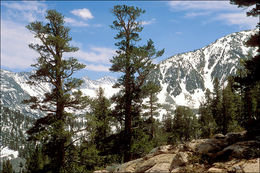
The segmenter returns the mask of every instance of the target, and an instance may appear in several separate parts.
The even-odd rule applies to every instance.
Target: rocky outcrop
[[[260,141],[256,140],[246,140],[246,132],[241,132],[237,133],[230,133],[226,135],[218,134],[209,139],[200,139],[174,146],[170,145],[163,146],[155,148],[148,154],[144,157],[139,159],[128,162],[111,169],[96,171],[96,173],[101,172],[114,172],[112,173],[131,172],[147,173],[156,172],[167,172],[171,173],[178,172],[190,172],[225,173],[236,173],[240,172],[244,173],[249,172],[259,172],[259,152]]]

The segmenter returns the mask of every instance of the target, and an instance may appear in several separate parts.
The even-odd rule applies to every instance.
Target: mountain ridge
[[[228,75],[235,75],[236,69],[240,67],[239,60],[247,58],[247,54],[255,55],[256,49],[244,46],[244,43],[250,36],[256,32],[256,30],[249,30],[240,32],[233,33],[218,39],[210,44],[199,49],[181,54],[177,54],[165,60],[161,61],[152,76],[151,79],[162,86],[162,90],[159,96],[160,102],[167,102],[166,98],[175,102],[174,104],[187,106],[195,108],[199,108],[200,101],[203,101],[205,88],[209,88],[212,92],[213,88],[213,82],[214,78],[219,78],[221,85],[224,85]]]
[[[42,97],[45,92],[51,92],[51,85],[46,83],[37,83],[37,86],[26,84],[30,80],[29,77],[33,72],[13,72],[1,69],[0,74],[1,72],[1,102],[0,100],[2,106],[10,108],[12,110],[20,112],[31,117],[40,117],[44,114],[40,111],[30,109],[29,105],[22,104],[22,101],[30,96]],[[92,97],[96,97],[96,90],[100,87],[104,88],[107,97],[111,97],[117,90],[112,88],[113,83],[115,83],[116,79],[112,77],[103,77],[97,80],[91,80],[87,76],[82,78],[84,82],[82,86],[79,88],[83,93],[85,95]],[[109,91],[111,87],[112,92]]]
[[[221,85],[224,85],[227,77],[235,74],[236,69],[240,67],[239,63],[239,59],[243,59],[247,58],[247,55],[256,53],[256,49],[245,47],[244,42],[248,39],[250,35],[254,34],[257,30],[248,30],[240,32],[236,32],[220,38],[208,45],[196,50],[174,55],[160,62],[157,67],[151,74],[149,79],[159,84],[162,88],[161,92],[157,95],[160,103],[166,103],[172,105],[173,108],[178,105],[188,106],[194,109],[198,108],[204,97],[204,92],[206,88],[213,90],[213,82],[214,78],[219,78]],[[30,116],[39,117],[43,114],[39,111],[31,110],[28,105],[21,104],[22,100],[30,96],[42,96],[44,92],[52,90],[49,84],[40,83],[37,87],[26,84],[29,79],[31,72],[12,72],[1,69],[1,105],[14,109]],[[105,97],[109,97],[118,92],[118,89],[112,87],[116,80],[115,78],[109,76],[105,76],[97,80],[92,80],[86,76],[81,79],[85,82],[80,88],[84,95],[95,97],[97,89],[100,87],[104,88]]]

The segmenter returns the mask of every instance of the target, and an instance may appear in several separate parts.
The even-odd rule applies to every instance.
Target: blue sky
[[[87,76],[92,79],[97,79],[107,75],[116,77],[120,74],[113,73],[108,70],[111,65],[109,59],[113,56],[116,49],[114,37],[116,32],[109,27],[112,23],[114,18],[110,11],[114,5],[123,4],[137,6],[147,11],[140,18],[144,28],[140,36],[142,39],[138,44],[142,45],[150,38],[155,42],[155,46],[160,50],[164,48],[165,52],[163,56],[155,61],[157,63],[162,60],[166,59],[175,54],[190,51],[201,48],[213,42],[217,39],[231,33],[254,28],[257,22],[257,18],[247,17],[245,13],[249,9],[241,9],[234,5],[230,5],[228,1],[131,1],[51,1],[27,1],[23,2],[17,1],[1,1],[1,68],[13,71],[31,71],[30,64],[34,63],[37,56],[37,53],[29,49],[28,44],[32,42],[37,42],[29,31],[24,27],[35,20],[44,21],[45,11],[49,9],[55,9],[63,14],[67,25],[71,28],[72,44],[79,47],[81,49],[73,56],[86,65],[86,69],[80,71],[76,76]]]

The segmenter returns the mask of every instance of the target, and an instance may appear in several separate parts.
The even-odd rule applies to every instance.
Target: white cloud
[[[89,9],[84,8],[82,9],[76,9],[70,12],[73,14],[86,20],[86,19],[90,19],[94,18],[94,17],[90,11]]]
[[[222,13],[224,14],[219,14],[215,19],[215,20],[219,20],[226,21],[226,24],[229,25],[238,25],[242,27],[246,27],[246,28],[248,27],[252,29],[256,27],[257,22],[259,22],[257,18],[253,17],[247,17],[245,13]]]
[[[210,14],[210,12],[192,12],[190,13],[186,13],[185,16],[186,17],[190,18],[200,16],[206,16]]]
[[[149,25],[155,23],[156,19],[154,18],[150,19],[152,20],[147,21],[143,21],[142,20],[141,25]]]
[[[7,8],[16,10],[21,11],[37,11],[39,13],[44,13],[47,6],[43,3],[38,1],[24,1],[20,2],[5,2],[1,4]]]
[[[110,63],[109,60],[111,58],[115,55],[115,50],[109,48],[101,47],[92,47],[89,51],[85,51],[81,49],[78,51],[72,54],[69,55],[74,57],[85,61],[98,63],[103,64],[108,64]]]
[[[40,43],[34,37],[30,31],[25,28],[25,25],[32,21],[39,20],[45,20],[44,17],[47,7],[44,3],[31,1],[29,2],[20,2],[10,3],[4,2],[5,9],[5,13],[1,17],[1,65],[6,68],[21,69],[29,68],[33,64],[36,62],[36,58],[40,55],[33,50],[29,48],[28,44],[33,43]],[[115,54],[115,50],[103,47],[93,47],[86,51],[81,49],[78,52],[67,54],[79,59],[79,61],[83,62],[87,64],[87,69],[93,71],[100,71],[105,72],[109,71],[110,64],[109,59]],[[65,21],[70,25],[78,27],[87,27],[90,25],[84,21],[79,21],[72,18],[65,17]],[[91,14],[87,17],[86,12],[85,14],[83,9],[83,13],[82,11],[78,13],[81,17],[85,18],[94,18]],[[81,48],[83,43],[75,42],[75,41],[70,43]],[[96,25],[93,27],[100,27],[100,25]],[[64,58],[68,57],[65,54]],[[75,10],[75,14],[77,14]]]
[[[92,71],[108,72],[111,65],[112,64],[108,61],[115,55],[115,50],[113,49],[108,48],[104,47],[93,47],[88,50],[86,50],[82,49],[79,43],[75,43],[80,47],[80,50],[76,52],[67,54],[66,56],[72,56],[76,58],[80,61],[85,63],[86,65],[86,69]],[[74,43],[73,43],[74,46],[76,44]]]
[[[24,25],[19,24],[9,21],[2,20],[1,23],[1,63],[3,67],[16,68],[23,69],[21,68],[26,68],[30,67],[30,65],[34,63],[34,59],[38,56],[37,53],[28,47],[28,44],[33,43],[31,42],[36,43],[37,41],[33,36],[24,26]]]
[[[228,25],[238,25],[246,29],[250,29],[254,28],[257,22],[258,22],[256,18],[254,18],[246,17],[246,11],[251,9],[249,7],[247,10],[240,8],[239,9],[236,5],[232,5],[227,1],[172,1],[168,3],[172,10],[175,11],[184,11],[187,13],[183,16],[188,18],[191,17],[205,16],[209,16],[209,17],[208,21],[204,21],[201,23],[206,24],[211,22],[209,21],[221,21]]]
[[[113,49],[102,47],[92,47],[90,50],[86,51],[82,50],[82,49],[77,52],[75,52],[74,56],[80,60],[88,62],[86,64],[86,69],[92,71],[109,72],[109,69],[111,64],[109,61],[115,54],[115,50]],[[91,64],[89,63],[90,61],[91,63]]]
[[[3,67],[20,69],[29,68],[31,64],[35,64],[35,59],[39,56],[35,51],[29,48],[28,44],[37,42],[32,33],[24,27],[31,22],[38,20],[43,20],[47,7],[46,3],[35,1],[23,1],[21,2],[1,2],[1,5],[6,8],[2,9],[4,13],[1,12],[1,64]]]
[[[64,19],[67,24],[71,26],[78,27],[87,27],[90,25],[86,23],[81,21],[78,21],[72,18],[66,17]]]
[[[179,11],[186,10],[208,10],[213,11],[226,10],[230,11],[231,10],[237,10],[237,8],[235,5],[231,5],[230,6],[229,1],[172,1],[168,3],[173,10]]]
[[[71,42],[70,40],[70,45],[77,47],[81,49],[81,48],[83,44],[79,42],[72,40]]]
[[[181,35],[183,33],[181,32],[175,32],[176,35]]]
[[[110,66],[101,65],[87,64],[86,65],[86,70],[94,71],[101,72],[109,72],[109,70]]]
[[[47,8],[47,5],[42,2],[36,1],[23,1],[21,2],[6,2],[2,3],[3,6],[7,8],[7,10],[5,14],[1,14],[6,18],[11,18],[16,19],[23,20],[27,22],[32,22],[39,18],[43,19],[45,12]]]
[[[28,31],[23,24],[14,23],[14,22],[3,20],[1,22],[1,64],[3,67],[19,69],[29,68],[31,64],[34,64],[37,57],[39,56],[38,53],[28,47],[28,44],[33,43],[39,43],[33,36],[33,34]],[[110,64],[109,59],[113,57],[115,53],[115,50],[109,48],[101,47],[93,47],[86,51],[82,49],[72,54],[72,53],[65,55],[65,57],[72,56],[86,63],[88,70],[97,71],[101,71],[105,72],[109,71]],[[76,42],[75,41],[70,43],[75,46],[82,47],[82,43]],[[89,62],[93,64],[88,65]]]

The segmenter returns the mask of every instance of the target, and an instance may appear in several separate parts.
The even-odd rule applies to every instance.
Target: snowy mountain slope
[[[174,55],[168,59],[161,62],[151,76],[155,82],[161,85],[162,89],[158,96],[161,103],[166,102],[172,103],[178,105],[184,105],[193,108],[198,108],[200,103],[204,97],[204,92],[206,88],[213,90],[213,79],[218,78],[223,86],[227,78],[227,76],[234,75],[239,65],[239,58],[246,58],[256,53],[256,49],[245,47],[244,42],[248,40],[249,36],[258,31],[254,30],[252,31],[244,31],[228,35],[219,39],[207,46],[197,50],[181,54]]]
[[[51,87],[49,84],[39,83],[40,84],[36,87],[31,86],[26,83],[29,79],[30,73],[25,72],[21,73],[16,73],[4,70],[1,69],[1,105],[7,107],[8,107],[14,110],[19,111],[24,114],[31,116],[35,116],[38,117],[42,115],[41,112],[35,110],[31,110],[27,105],[22,104],[23,100],[29,97],[29,95],[34,96],[41,97],[44,92],[50,91]]]
[[[80,89],[84,94],[90,96],[90,97],[94,97],[98,94],[96,93],[99,87],[101,87],[105,90],[104,91],[105,96],[109,98],[114,94],[118,92],[118,89],[112,88],[113,84],[115,83],[117,79],[109,76],[105,76],[97,80],[92,80],[87,77],[83,77],[82,79],[84,82]]]
[[[204,97],[204,92],[206,88],[213,89],[213,82],[214,78],[218,77],[222,85],[225,83],[227,76],[234,75],[239,64],[239,59],[249,57],[248,55],[253,55],[256,53],[256,49],[245,47],[244,42],[254,33],[258,30],[254,30],[252,31],[244,31],[230,34],[217,40],[209,45],[197,50],[181,54],[175,55],[159,63],[157,68],[152,73],[150,76],[150,80],[152,80],[159,84],[162,88],[161,92],[158,95],[160,103],[167,103],[172,105],[185,105],[195,109],[199,107],[200,101],[202,101]],[[21,104],[22,100],[30,95],[35,96],[42,96],[45,91],[50,91],[51,86],[47,84],[41,83],[37,87],[31,86],[26,83],[29,79],[30,73],[17,73],[1,70],[1,105],[19,111],[23,114],[29,115],[35,117],[41,116],[41,113],[30,109],[28,105]],[[113,86],[117,79],[107,76],[94,81],[86,77],[82,78],[84,82],[80,89],[84,94],[92,97],[96,97],[96,92],[100,86],[104,89],[105,97],[110,97],[119,90],[111,87]]]
[[[28,115],[32,117],[39,117],[43,114],[41,112],[33,110],[32,111],[28,105],[21,104],[23,100],[29,97],[29,95],[33,96],[42,97],[45,92],[49,92],[51,89],[51,85],[46,83],[40,83],[36,86],[32,86],[26,83],[29,81],[29,76],[32,74],[28,72],[17,73],[4,70],[1,69],[1,105],[9,108],[13,110],[18,111],[25,115]],[[105,96],[110,97],[119,90],[112,88],[112,86],[116,81],[116,79],[112,77],[104,77],[100,79],[95,81],[90,79],[86,77],[82,77],[84,82],[81,88],[80,88],[84,95],[87,95],[92,97],[96,97],[96,92],[100,86],[105,90]]]

